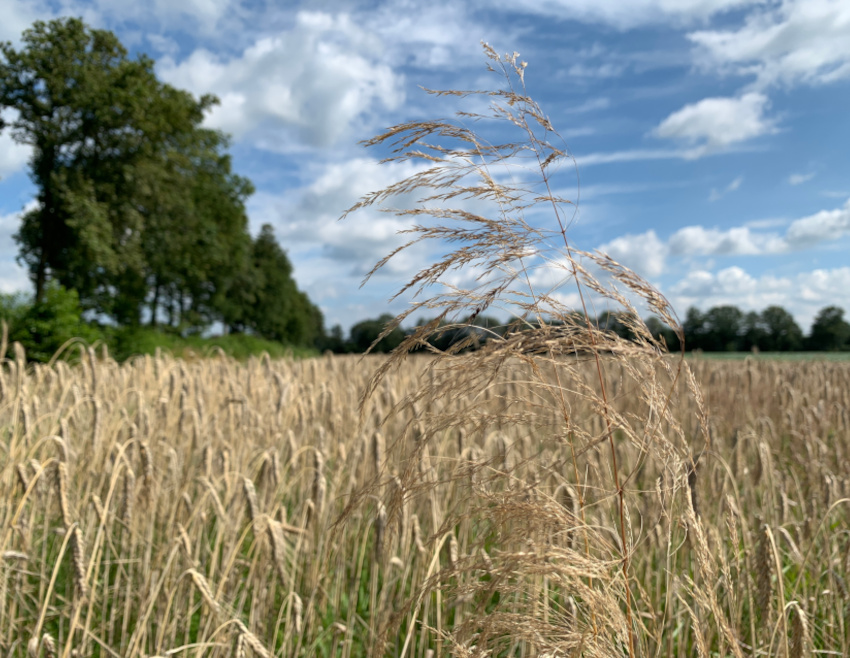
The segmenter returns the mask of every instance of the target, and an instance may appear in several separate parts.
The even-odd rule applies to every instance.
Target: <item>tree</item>
[[[17,341],[23,346],[29,361],[48,362],[66,342],[74,338],[80,338],[89,343],[93,343],[101,337],[97,330],[82,320],[82,311],[76,291],[67,290],[54,282],[46,286],[43,299],[37,302],[22,294],[0,295],[0,316],[8,325],[10,343]]]
[[[767,350],[767,331],[761,314],[754,311],[749,311],[744,317],[742,323],[742,334],[741,338],[742,348],[749,351],[754,349],[763,350]]]
[[[770,306],[762,311],[760,318],[765,334],[760,348],[767,351],[790,351],[799,350],[803,345],[803,332],[790,313],[780,306]]]
[[[711,308],[704,317],[706,327],[704,349],[714,351],[739,351],[743,348],[744,315],[742,311],[733,305],[724,305]]]
[[[384,314],[375,319],[364,320],[351,327],[350,334],[350,342],[354,351],[361,353],[370,348],[384,330],[387,324],[395,318],[389,314]],[[396,327],[371,350],[377,353],[386,353],[391,351],[403,342],[405,335],[401,328]]]
[[[650,316],[645,322],[647,328],[652,336],[657,340],[663,340],[669,352],[674,352],[681,349],[679,339],[675,331],[656,316]]]
[[[685,338],[685,348],[689,350],[700,349],[704,349],[706,346],[705,336],[707,329],[705,317],[701,311],[694,307],[690,307],[687,311],[683,325],[683,329]]]
[[[121,325],[140,325],[146,310],[151,327],[163,322],[179,332],[199,332],[218,319],[234,329],[245,329],[271,339],[313,346],[323,332],[321,313],[291,279],[292,266],[267,226],[255,241],[250,236],[244,202],[253,191],[251,182],[233,172],[225,134],[201,127],[205,111],[218,101],[212,96],[195,97],[156,80],[152,60],[144,56],[132,59],[112,32],[90,29],[79,19],[67,19],[35,23],[24,35],[20,51],[7,44],[0,45],[0,108],[13,108],[19,117],[11,123],[14,140],[33,145],[31,176],[38,188],[38,206],[24,216],[17,238],[21,261],[28,267],[40,301],[50,280],[77,291],[83,309],[109,316]]]
[[[844,310],[836,306],[829,306],[822,309],[817,315],[812,326],[809,342],[810,350],[835,351],[846,349],[850,340],[850,325],[843,318]]]
[[[227,319],[229,304],[226,292],[233,288],[240,273],[244,272],[251,257],[252,246],[244,204],[253,189],[250,181],[231,172],[231,158],[226,154],[227,140],[220,132],[198,128],[189,133],[157,162],[151,162],[142,174],[150,180],[145,198],[146,224],[142,239],[145,262],[144,277],[151,325],[155,327],[164,311],[172,325],[185,328],[203,327],[215,319]]]
[[[296,345],[311,346],[319,344],[323,334],[323,318],[320,310],[312,304],[306,294],[298,289],[292,277],[292,266],[285,252],[277,242],[271,225],[266,224],[253,242],[251,257],[245,269],[235,275],[222,304],[226,321],[232,330],[239,331],[249,330],[265,338]]]
[[[158,212],[180,220],[193,215],[191,185],[185,184],[198,168],[190,166],[173,179],[166,176],[179,166],[174,155],[183,154],[190,165],[194,154],[205,149],[204,140],[209,136],[199,129],[205,111],[216,101],[209,95],[197,101],[188,93],[158,82],[149,57],[129,58],[126,50],[111,32],[90,29],[79,19],[64,19],[37,23],[23,34],[23,49],[17,50],[8,43],[0,45],[0,107],[16,109],[17,118],[11,123],[14,140],[33,146],[30,176],[38,188],[37,207],[26,214],[15,237],[20,247],[20,260],[28,267],[36,290],[36,301],[41,300],[49,278],[77,291],[84,308],[111,315],[121,323],[137,323],[148,292],[150,266],[144,244],[155,236],[161,247],[169,243],[157,229]],[[167,232],[170,239],[178,236],[173,218]]]

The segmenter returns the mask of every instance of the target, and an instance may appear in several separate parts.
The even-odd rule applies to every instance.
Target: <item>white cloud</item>
[[[774,234],[755,233],[746,227],[735,227],[723,230],[715,228],[706,228],[702,226],[689,226],[678,230],[669,238],[668,245],[670,254],[674,256],[717,255],[752,255],[768,253],[776,253],[784,251],[786,246],[782,238]]]
[[[783,218],[765,218],[761,219],[753,220],[745,222],[744,226],[751,229],[762,229],[775,228],[783,226],[787,226],[790,222],[790,220]]]
[[[709,198],[710,201],[716,201],[739,188],[743,181],[743,176],[739,176],[727,185],[725,189],[719,191],[715,188],[712,188]]]
[[[704,30],[691,33],[689,37],[697,46],[697,58],[705,67],[754,76],[758,89],[776,83],[793,84],[799,83],[822,84],[850,77],[850,4],[844,0],[784,0],[780,3],[766,3],[759,9],[747,15],[743,26],[738,29]]]
[[[3,18],[0,22],[0,41],[10,41],[17,46],[24,30],[30,28],[35,20],[44,19],[45,15],[51,16],[52,12],[44,0],[4,0],[2,7]]]
[[[25,168],[29,160],[32,150],[30,146],[16,143],[12,138],[11,131],[8,126],[0,135],[0,179],[5,178]]]
[[[312,182],[305,187],[282,195],[259,193],[249,201],[249,214],[255,229],[262,223],[273,224],[278,240],[289,250],[297,282],[320,304],[328,300],[360,299],[373,295],[376,300],[388,299],[402,279],[410,276],[430,262],[426,246],[418,246],[391,260],[378,277],[362,292],[358,290],[364,276],[378,261],[410,238],[398,233],[413,223],[372,207],[356,212],[340,221],[340,214],[359,200],[364,194],[381,189],[420,170],[412,163],[382,164],[373,159],[359,158],[348,161],[328,164],[316,171]],[[392,205],[406,207],[413,203],[412,197]],[[341,306],[342,302],[333,302],[333,307]]]
[[[205,35],[211,35],[223,29],[229,21],[232,32],[234,16],[240,12],[240,3],[236,0],[184,0],[177,2],[170,0],[150,0],[146,2],[126,2],[126,0],[97,0],[90,4],[78,0],[70,2],[66,1],[65,14],[79,15],[83,8],[95,13],[100,19],[97,23],[104,20],[141,25],[154,23],[172,30],[177,27],[189,27],[195,33],[200,32]],[[87,21],[92,22],[90,16]]]
[[[841,208],[830,210],[824,210],[809,216],[793,221],[787,231],[786,238],[789,244],[796,248],[805,248],[824,241],[835,240],[850,233],[850,200]]]
[[[623,235],[597,248],[644,276],[654,277],[663,273],[670,258],[689,258],[705,256],[733,256],[779,254],[809,248],[822,243],[836,240],[850,234],[850,200],[841,208],[822,211],[791,222],[784,235],[774,232],[756,230],[778,227],[788,222],[775,219],[752,222],[748,225],[723,229],[694,225],[684,227],[676,231],[665,241],[659,238],[653,230],[637,235]],[[691,283],[698,285],[702,279],[698,278]]]
[[[670,115],[660,123],[654,132],[658,137],[680,139],[690,143],[702,145],[706,151],[719,149],[775,131],[775,121],[765,117],[765,111],[769,105],[769,99],[761,93],[749,92],[738,98],[722,97],[706,98],[696,103],[687,105]]]
[[[22,213],[34,207],[34,203],[30,203],[23,211],[0,215],[0,292],[9,293],[32,289],[26,270],[16,262],[18,250],[12,238],[13,234],[18,230]]]
[[[590,99],[576,106],[565,108],[563,111],[570,113],[582,113],[608,109],[611,104],[610,99],[606,97],[599,97]]]
[[[705,20],[719,13],[755,4],[759,0],[548,0],[498,0],[498,4],[514,10],[520,9],[525,11],[590,22],[597,22],[611,25],[619,29],[629,29],[640,26],[661,23],[691,23]]]
[[[456,73],[459,68],[470,65],[477,68],[482,61],[482,51],[479,40],[489,40],[495,43],[512,42],[503,33],[501,28],[490,25],[485,29],[482,25],[472,21],[468,14],[470,7],[467,3],[435,0],[428,2],[421,2],[417,0],[391,0],[383,2],[372,12],[365,11],[358,14],[360,24],[369,26],[367,30],[379,36],[381,43],[387,48],[387,61],[408,63],[429,71],[448,69]]]
[[[737,190],[743,182],[743,176],[739,176],[735,179],[727,186],[726,191],[729,192]]]
[[[812,172],[807,174],[793,174],[789,176],[788,181],[790,185],[795,186],[806,182],[814,178],[815,174],[816,173]]]
[[[831,304],[850,308],[850,267],[814,270],[781,277],[770,275],[754,276],[736,265],[714,273],[706,270],[692,271],[682,280],[669,288],[669,296],[675,307],[682,310],[690,306],[695,306],[704,310],[715,306],[728,304],[735,305],[745,311],[754,310],[759,311],[771,305],[781,305],[793,314],[803,329],[807,330],[818,310]]]
[[[609,152],[590,153],[585,155],[576,155],[576,162],[581,167],[603,164],[652,160],[679,159],[689,160],[700,157],[706,153],[703,148],[693,148],[691,149],[637,149]]]
[[[616,261],[630,268],[640,275],[646,277],[654,277],[659,275],[663,272],[667,248],[652,229],[644,233],[636,235],[624,235],[600,246],[598,250],[607,254]]]
[[[357,123],[368,119],[377,111],[397,108],[403,99],[400,76],[381,60],[381,44],[373,34],[357,25],[347,16],[313,12],[299,12],[293,30],[274,37],[261,38],[234,59],[226,60],[203,49],[196,50],[190,57],[179,64],[167,57],[161,61],[158,71],[166,81],[199,94],[213,92],[221,98],[221,105],[212,111],[208,120],[209,124],[232,134],[238,140],[247,140],[262,148],[285,151],[298,145],[329,146],[339,141]]]
[[[599,65],[579,63],[571,65],[567,71],[570,76],[584,78],[591,78],[596,79],[617,77],[621,75],[625,69],[625,65],[621,63],[607,62]]]

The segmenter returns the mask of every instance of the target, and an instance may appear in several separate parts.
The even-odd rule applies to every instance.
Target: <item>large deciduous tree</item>
[[[226,136],[201,126],[205,112],[217,100],[210,95],[200,98],[157,81],[152,60],[142,55],[133,59],[112,32],[92,29],[76,18],[37,23],[24,33],[20,49],[0,43],[0,109],[14,110],[10,125],[15,141],[33,146],[30,174],[38,189],[37,206],[25,214],[16,236],[22,261],[28,268],[40,302],[51,280],[77,292],[84,309],[108,316],[123,326],[140,324],[146,309],[151,326],[164,322],[183,331],[201,330],[217,320],[276,340],[312,345],[322,333],[321,313],[294,284],[291,265],[268,227],[252,242],[244,203],[253,190],[250,181],[232,172]]]
[[[30,271],[36,291],[36,300],[41,301],[49,277],[78,292],[85,307],[112,314],[112,301],[120,298],[120,283],[143,269],[142,235],[146,209],[140,204],[137,172],[147,159],[159,157],[178,136],[188,134],[203,119],[203,110],[213,101],[209,97],[197,102],[188,94],[159,83],[154,73],[152,60],[142,56],[132,60],[112,32],[90,29],[78,18],[35,23],[23,36],[23,47],[19,50],[8,43],[0,45],[0,106],[14,110],[15,118],[10,122],[14,139],[33,148],[29,172],[38,189],[37,207],[26,214],[16,237],[20,247],[20,257]]]

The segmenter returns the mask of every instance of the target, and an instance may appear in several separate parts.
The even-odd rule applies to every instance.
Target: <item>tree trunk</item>
[[[36,273],[35,287],[36,287],[35,303],[39,304],[44,301],[44,295],[46,284],[46,259],[44,246],[42,247]]]
[[[160,287],[158,278],[154,288],[154,295],[153,299],[151,303],[151,309],[150,328],[157,328],[157,315],[159,303]]]

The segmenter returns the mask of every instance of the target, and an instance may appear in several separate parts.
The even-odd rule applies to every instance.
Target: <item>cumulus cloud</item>
[[[0,215],[0,293],[12,293],[32,289],[26,270],[16,262],[17,248],[12,238],[13,234],[18,230],[22,213],[31,209],[35,203],[30,203],[23,211]]]
[[[372,10],[364,10],[357,13],[360,24],[369,26],[369,31],[378,35],[387,52],[387,61],[404,62],[430,71],[447,67],[455,72],[461,67],[471,65],[477,67],[481,60],[481,48],[478,39],[483,38],[486,30],[469,16],[470,4],[448,0],[435,0],[425,3],[414,0],[390,0],[379,4]],[[486,29],[487,38],[495,43],[510,42],[499,27],[488,25]],[[471,38],[471,34],[480,36]]]
[[[285,151],[301,144],[327,147],[337,142],[358,122],[366,120],[377,111],[397,108],[403,100],[402,77],[381,61],[379,42],[371,32],[362,28],[345,15],[334,15],[318,12],[299,12],[293,29],[283,34],[259,39],[237,57],[226,59],[200,48],[179,64],[167,57],[161,61],[158,71],[166,81],[199,94],[214,92],[221,100],[221,105],[213,110],[208,119],[210,125],[232,134],[237,141],[247,140],[257,147]]]
[[[644,233],[635,235],[624,235],[600,246],[598,250],[609,255],[610,257],[645,277],[655,277],[663,272],[667,247],[658,237],[654,231],[650,230]]]
[[[747,225],[727,228],[707,227],[699,225],[686,226],[674,232],[666,241],[661,239],[651,230],[644,233],[623,235],[602,245],[598,249],[642,275],[648,277],[656,277],[664,273],[668,261],[672,258],[689,258],[709,256],[733,256],[779,254],[808,248],[850,235],[850,199],[841,208],[821,211],[791,222],[784,235],[777,232],[758,229],[770,229],[784,224],[785,220],[764,220]],[[702,284],[704,275],[692,274],[696,277],[689,285],[698,286]]]
[[[790,311],[805,329],[810,325],[819,309],[834,304],[846,307],[850,302],[850,266],[831,269],[818,269],[786,276],[763,275],[755,276],[736,266],[713,272],[701,269],[690,272],[684,279],[669,287],[668,294],[675,307],[680,309],[695,306],[705,310],[714,306],[730,304],[746,310],[761,310],[771,305],[780,305]]]
[[[178,3],[171,0],[150,0],[146,2],[127,2],[123,0],[95,0],[91,3],[85,3],[80,0],[66,0],[66,14],[79,15],[86,9],[90,15],[86,18],[90,22],[95,18],[99,21],[131,22],[142,25],[156,24],[171,30],[175,28],[189,28],[194,32],[208,36],[213,35],[229,23],[232,25],[238,15],[243,11],[238,0],[184,0]]]
[[[843,0],[785,0],[780,3],[766,3],[748,15],[740,28],[695,31],[688,36],[697,47],[697,59],[704,67],[754,76],[757,88],[775,84],[794,84],[798,83],[823,84],[850,77],[850,4]]]
[[[835,240],[850,233],[850,199],[841,208],[821,211],[812,215],[796,220],[789,226],[786,236],[787,242],[797,248],[806,248],[825,241]]]
[[[325,312],[330,323],[350,323],[386,311],[399,312],[403,307],[404,299],[391,307],[386,307],[386,300],[397,291],[400,281],[405,280],[430,262],[429,246],[416,246],[393,260],[364,288],[359,288],[366,273],[382,258],[410,238],[398,233],[412,223],[374,208],[359,211],[340,221],[340,213],[354,204],[365,194],[381,189],[420,170],[413,163],[383,164],[371,158],[358,158],[346,161],[327,163],[310,172],[310,182],[303,187],[283,194],[259,193],[249,200],[248,209],[255,232],[261,223],[272,223],[280,243],[286,247],[293,265],[295,280]],[[413,197],[400,199],[393,206],[407,207],[415,202]]]
[[[707,228],[698,225],[685,227],[675,232],[670,238],[667,244],[670,255],[677,256],[712,255],[752,255],[770,253],[778,253],[786,250],[786,243],[780,236],[770,233],[757,233],[746,227],[735,227],[727,229]]]
[[[727,97],[707,98],[684,107],[671,114],[658,125],[654,132],[657,137],[678,139],[694,144],[704,145],[705,151],[724,148],[775,131],[775,121],[765,116],[765,112],[769,106],[769,100],[763,93],[751,92],[737,98]]]
[[[31,27],[34,21],[53,13],[47,3],[42,0],[8,0],[3,2],[3,19],[0,23],[0,41],[10,41],[15,44],[19,42],[23,31]]]

